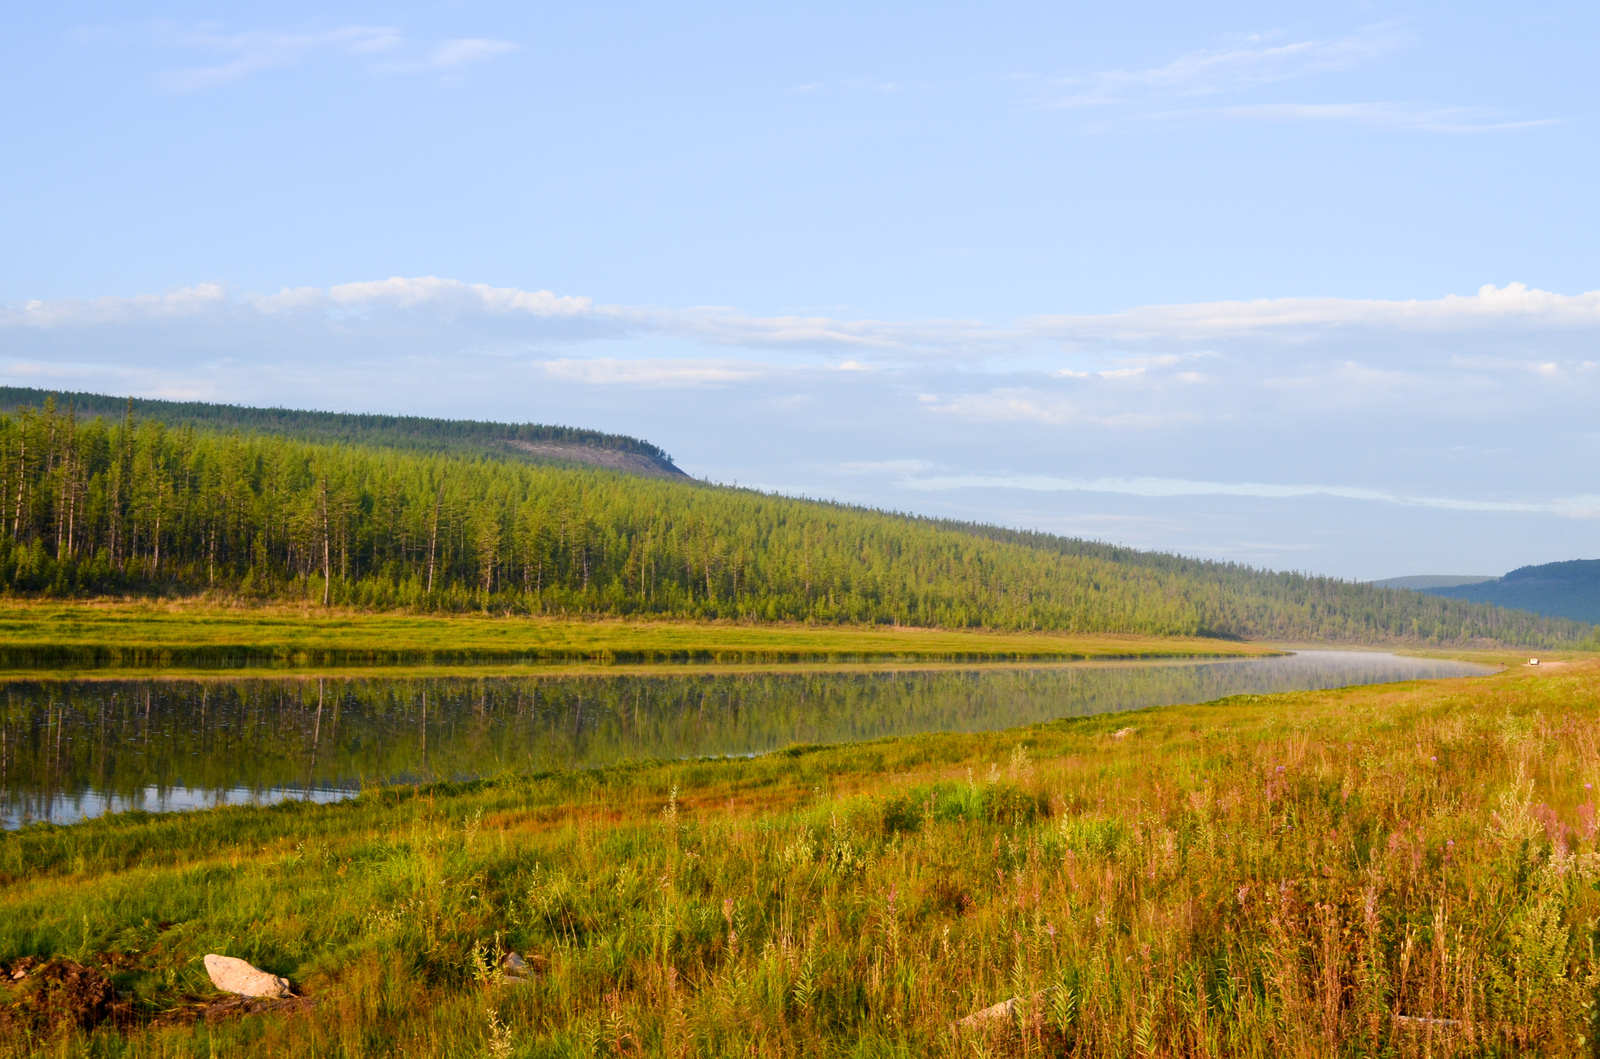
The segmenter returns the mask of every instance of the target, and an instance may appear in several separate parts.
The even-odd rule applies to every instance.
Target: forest
[[[533,463],[494,451],[302,439],[265,431],[219,430],[139,418],[130,406],[118,417],[85,418],[51,400],[0,416],[0,589],[17,596],[194,595],[280,600],[359,608],[855,623],[1374,642],[1577,644],[1595,636],[1589,624],[1324,577],[1272,572],[1057,537],[913,517],[708,484]]]

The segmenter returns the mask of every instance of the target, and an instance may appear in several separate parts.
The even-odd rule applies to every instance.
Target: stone
[[[289,982],[285,979],[263,971],[241,959],[211,954],[204,956],[205,967],[213,983],[219,990],[247,997],[289,998],[293,996]]]
[[[537,955],[525,957],[515,952],[508,952],[501,961],[500,968],[507,981],[524,984],[530,984],[540,979],[548,964],[547,958]]]
[[[976,1027],[987,1023],[999,1021],[1010,1022],[1014,1016],[1020,998],[1011,998],[973,1013],[960,1020],[959,1025],[970,1027]]]
[[[1051,990],[1042,990],[1026,997],[1014,997],[975,1012],[957,1021],[956,1027],[966,1029],[999,1028],[1015,1027],[1020,1017],[1030,1024],[1038,1024],[1042,1017],[1040,1006]]]

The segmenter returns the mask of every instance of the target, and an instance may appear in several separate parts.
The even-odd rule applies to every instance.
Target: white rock
[[[248,997],[264,997],[285,998],[293,995],[288,980],[263,971],[241,959],[211,954],[204,956],[205,967],[215,987],[220,990]]]
[[[1039,1008],[1040,1004],[1049,994],[1051,990],[1042,990],[1026,997],[1014,997],[970,1014],[956,1023],[957,1028],[981,1028],[995,1024],[1012,1024],[1025,1011],[1031,1012],[1029,1021],[1037,1022],[1041,1015]]]
[[[1019,998],[1011,998],[973,1013],[958,1021],[960,1026],[972,1027],[999,1020],[1011,1020],[1014,1016],[1019,1003]]]

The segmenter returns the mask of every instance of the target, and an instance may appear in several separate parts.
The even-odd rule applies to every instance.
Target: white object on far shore
[[[211,954],[204,956],[205,967],[215,987],[220,990],[248,997],[262,997],[285,998],[293,996],[288,980],[263,971],[241,959]]]
[[[1527,664],[1531,666],[1536,666],[1540,664],[1539,659],[1537,658],[1530,658]]]

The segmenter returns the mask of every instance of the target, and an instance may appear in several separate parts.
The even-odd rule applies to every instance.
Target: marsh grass
[[[350,804],[122,816],[69,827],[35,826],[0,837],[0,960],[57,954],[106,967],[135,1008],[134,1028],[9,1036],[0,1054],[353,1056],[894,1055],[1587,1055],[1590,1049],[1600,871],[1592,784],[1600,782],[1600,662],[1540,673],[1260,697],[1067,721],[992,734],[923,736],[730,760],[659,763],[370,792]],[[240,956],[290,979],[317,1003],[309,1014],[162,1025],[184,998],[208,993],[199,958],[208,951]],[[504,951],[528,954],[540,974],[522,985],[497,970]],[[955,1020],[1013,996],[1014,1016],[969,1030]]]

